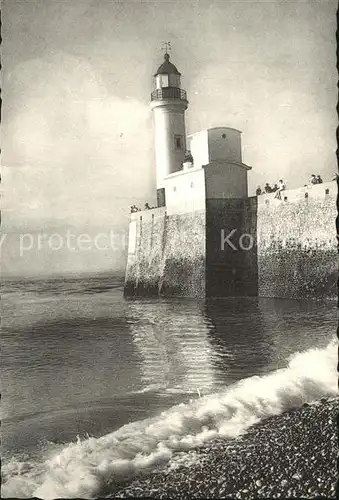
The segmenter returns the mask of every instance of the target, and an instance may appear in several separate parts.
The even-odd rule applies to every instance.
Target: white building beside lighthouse
[[[165,52],[164,61],[160,66],[154,76],[155,87],[151,95],[151,107],[154,117],[155,160],[156,166],[157,198],[158,207],[166,206],[168,215],[199,211],[205,209],[206,199],[247,198],[248,194],[247,181],[247,172],[252,168],[242,163],[241,138],[241,131],[228,127],[216,127],[186,136],[185,119],[185,112],[188,106],[186,91],[181,88],[181,75],[175,65],[171,63],[169,54]]]

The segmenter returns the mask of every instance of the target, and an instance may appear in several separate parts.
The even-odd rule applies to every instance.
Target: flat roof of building
[[[232,130],[237,132],[241,134],[243,132],[239,130],[232,127],[226,126],[221,126],[219,127],[211,127],[207,129],[204,129],[194,133],[188,134],[188,137],[198,134],[202,132],[207,132],[211,130]]]

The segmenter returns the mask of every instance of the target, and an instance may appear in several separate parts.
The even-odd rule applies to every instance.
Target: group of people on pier
[[[323,182],[323,181],[320,175],[311,174],[313,175],[311,175],[310,184],[314,185],[315,184],[322,184]]]
[[[144,206],[144,209],[141,209],[136,206],[137,205],[132,205],[130,208],[130,212],[133,213],[138,212],[144,210],[149,210],[157,207],[152,207],[146,202]]]
[[[281,199],[281,191],[285,190],[286,188],[286,184],[283,179],[280,179],[278,184],[274,184],[273,188],[269,183],[266,183],[263,189],[263,191],[259,185],[257,189],[256,190],[256,195],[258,196],[262,194],[271,193],[276,193],[275,198]]]
[[[286,186],[285,182],[281,179],[280,179],[278,184],[274,184],[274,186],[272,186],[268,183],[267,182],[262,190],[260,186],[257,187],[256,191],[256,195],[258,196],[262,194],[272,193],[274,192],[276,193],[275,198],[281,199],[281,191],[285,190]],[[323,181],[320,175],[318,175],[312,174],[310,180],[309,185],[321,184],[324,182]],[[305,184],[306,188],[307,184]]]

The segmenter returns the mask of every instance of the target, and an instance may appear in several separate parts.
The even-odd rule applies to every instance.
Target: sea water
[[[248,428],[268,416],[278,414],[303,404],[336,394],[336,303],[245,298],[204,301],[181,299],[123,299],[122,281],[110,276],[8,281],[2,286],[1,378],[2,384],[2,445],[3,465],[2,496],[54,498],[92,498],[112,486],[131,479],[138,473],[175,460],[178,452],[186,452],[216,438],[236,438]]]

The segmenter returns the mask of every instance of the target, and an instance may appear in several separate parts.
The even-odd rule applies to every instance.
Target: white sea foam
[[[48,458],[40,463],[20,463],[14,459],[3,467],[4,478],[2,488],[2,496],[23,497],[37,496],[44,499],[63,498],[91,498],[99,495],[102,488],[133,476],[138,471],[150,469],[156,465],[170,462],[176,451],[184,451],[192,449],[218,437],[236,437],[242,433],[250,426],[270,415],[277,415],[287,410],[318,399],[337,395],[336,352],[337,342],[333,340],[325,349],[314,349],[292,356],[287,367],[264,376],[245,379],[222,392],[197,399],[186,404],[177,405],[155,417],[123,426],[116,431],[99,438],[91,437],[71,443],[59,448],[54,447]]]

